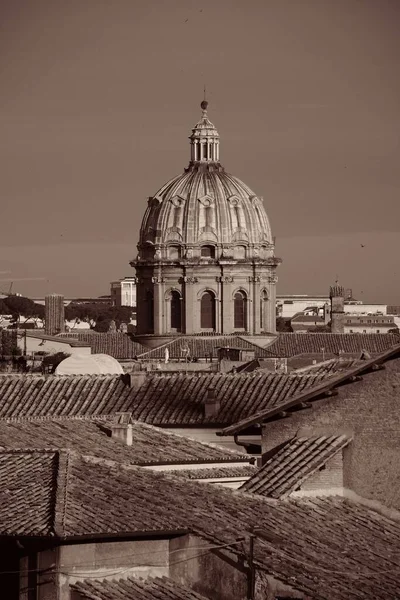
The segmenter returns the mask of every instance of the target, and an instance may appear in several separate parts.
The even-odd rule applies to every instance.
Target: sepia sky
[[[53,292],[79,296],[108,294],[110,281],[134,273],[128,262],[135,256],[138,232],[148,197],[189,163],[189,132],[199,118],[204,82],[208,89],[209,116],[221,134],[221,161],[227,170],[244,181],[263,199],[276,239],[276,254],[285,260],[279,270],[278,293],[325,293],[336,278],[363,301],[400,303],[400,77],[400,4],[398,0],[119,0],[1,0],[0,11],[0,291],[7,291],[13,278],[15,291],[36,297]]]

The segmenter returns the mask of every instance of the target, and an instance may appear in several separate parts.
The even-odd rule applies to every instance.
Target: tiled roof
[[[0,535],[9,535],[28,534],[34,536],[48,535],[54,532],[54,494],[57,485],[58,459],[58,453],[53,451],[37,451],[29,452],[16,450],[6,452],[0,451]]]
[[[225,478],[248,477],[254,476],[258,469],[254,466],[249,465],[239,466],[232,466],[228,465],[212,468],[192,469],[188,469],[172,471],[164,471],[180,477],[185,477],[189,479],[204,479]]]
[[[309,365],[292,371],[292,373],[303,374],[323,375],[324,374],[335,374],[342,371],[345,371],[361,364],[361,360],[349,358],[349,359],[341,358],[343,359],[331,359],[318,363],[314,365]]]
[[[340,352],[350,354],[360,354],[364,349],[372,354],[378,354],[387,350],[399,344],[399,336],[387,333],[381,334],[345,334],[323,333],[280,333],[275,341],[267,347],[268,351],[277,357],[290,357],[302,354],[308,354],[321,353],[323,347],[326,354],[337,354]]]
[[[57,336],[48,335],[43,332],[37,330],[24,330],[17,333],[25,335],[25,331],[26,331],[26,336],[32,338],[36,338],[42,340],[44,340],[60,342],[60,341],[73,347],[87,347],[90,345],[82,340],[67,336],[63,336],[62,340]]]
[[[77,333],[60,334],[60,337],[67,337],[90,345],[92,349],[92,353],[99,354],[107,354],[117,359],[132,359],[147,350],[147,348],[138,343],[133,341],[127,334],[119,333],[75,332]]]
[[[176,425],[231,424],[257,412],[277,405],[293,396],[322,382],[324,375],[292,375],[256,372],[248,374],[204,374],[200,376],[177,374],[163,377],[148,375],[140,389],[131,388],[121,376],[108,375],[82,376],[58,376],[8,375],[0,376],[0,419],[15,417],[63,416],[85,416],[110,415],[119,411],[131,411],[133,419],[156,425]],[[214,387],[216,396],[220,401],[220,409],[215,416],[205,417],[203,404],[209,387]]]
[[[212,445],[187,438],[143,423],[132,422],[132,446],[125,445],[122,441],[110,437],[110,423],[64,418],[62,420],[48,419],[34,420],[0,421],[0,449],[26,448],[35,449],[71,449],[83,455],[99,457],[105,459],[133,465],[202,463],[239,462],[250,460],[234,450],[224,449]]]
[[[268,574],[317,600],[360,600],[364,598],[386,600],[400,597],[400,521],[345,498],[308,499],[277,501],[246,493],[154,472],[139,467],[126,469],[116,464],[110,465],[94,462],[71,454],[60,457],[54,507],[54,531],[63,538],[74,536],[96,539],[116,533],[134,535],[189,531],[215,544],[229,544],[231,552],[242,553],[240,545],[232,545],[255,528],[259,528],[254,546],[254,563],[258,572]],[[40,487],[42,480],[53,481],[53,465],[49,464],[46,472],[35,473],[26,481],[26,468],[23,480],[10,468],[8,485],[13,491],[13,502],[0,515],[0,535],[6,530],[22,537],[37,529],[38,519],[32,512],[25,486],[27,482]],[[14,518],[10,530],[10,516],[18,510],[18,519]],[[36,510],[39,514],[43,506],[35,502]],[[48,507],[47,495],[42,502]]]
[[[217,435],[232,435],[257,423],[261,423],[281,413],[286,413],[302,404],[330,394],[337,386],[354,381],[361,375],[381,366],[386,361],[398,357],[400,353],[400,344],[380,354],[365,360],[360,360],[351,368],[325,375],[320,375],[322,378],[320,382],[315,384],[311,389],[306,389],[302,392],[296,394],[275,406],[268,407],[257,412],[254,412],[252,416],[244,418],[232,425],[226,427]]]
[[[79,594],[79,598],[83,600],[205,600],[205,598],[187,587],[177,583],[171,579],[165,577],[161,578],[150,578],[146,579],[127,577],[128,578],[117,580],[86,580],[78,582],[70,586],[71,590]]]
[[[316,323],[324,324],[324,319],[321,317],[317,315],[306,315],[302,313],[299,313],[293,316],[291,320],[291,323],[295,322],[302,323],[313,323],[318,324]]]
[[[289,441],[274,454],[267,461],[241,488],[242,490],[274,498],[283,498],[295,490],[311,475],[348,444],[350,440],[344,435],[337,436],[299,437]]]
[[[172,359],[182,358],[184,355],[181,348],[188,347],[190,350],[190,357],[204,358],[210,356],[210,352],[216,359],[218,352],[218,348],[224,347],[237,348],[245,350],[255,351],[255,358],[271,356],[269,352],[260,346],[253,343],[238,335],[227,335],[225,336],[183,336],[176,338],[165,344],[154,349],[146,351],[140,355],[140,359],[163,359],[165,355],[165,349],[168,348],[169,352],[169,357]]]

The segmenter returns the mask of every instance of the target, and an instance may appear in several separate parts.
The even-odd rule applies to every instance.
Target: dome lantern
[[[208,164],[213,163],[219,163],[219,135],[217,130],[213,124],[209,119],[207,113],[208,103],[205,98],[201,103],[202,117],[192,130],[192,133],[190,137],[191,145],[191,165],[198,163]]]

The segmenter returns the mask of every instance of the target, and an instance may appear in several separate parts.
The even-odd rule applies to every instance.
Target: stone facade
[[[137,333],[160,336],[181,333],[189,334],[206,333],[229,333],[238,332],[256,334],[275,331],[277,267],[282,260],[274,256],[274,244],[268,219],[261,198],[257,196],[242,182],[226,172],[219,161],[219,134],[207,116],[207,102],[202,102],[203,116],[193,130],[191,139],[191,160],[187,169],[162,187],[149,201],[141,227],[137,258],[130,263],[136,270],[137,300]]]

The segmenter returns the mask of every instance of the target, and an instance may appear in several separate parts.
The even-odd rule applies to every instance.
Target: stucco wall
[[[362,381],[349,384],[340,388],[338,396],[318,401],[313,404],[313,408],[300,411],[287,418],[263,426],[263,453],[295,435],[300,428],[336,433],[344,431],[353,433],[354,440],[344,454],[344,487],[351,489],[361,496],[376,500],[390,507],[400,509],[400,472],[399,468],[400,454],[400,359],[385,363],[386,369],[365,375]]]
[[[88,577],[121,579],[132,575],[145,577],[150,576],[167,576],[169,569],[169,539],[162,540],[150,540],[107,542],[62,546],[59,549],[58,561],[61,566],[59,577],[59,593],[58,600],[70,600],[70,584]],[[48,600],[40,596],[38,600]]]
[[[206,549],[211,545],[195,536],[188,535],[183,537],[176,538],[170,542],[171,556],[170,577],[176,581],[188,586],[211,600],[247,600],[247,575],[234,555],[231,554],[232,564],[228,563],[225,559]]]

